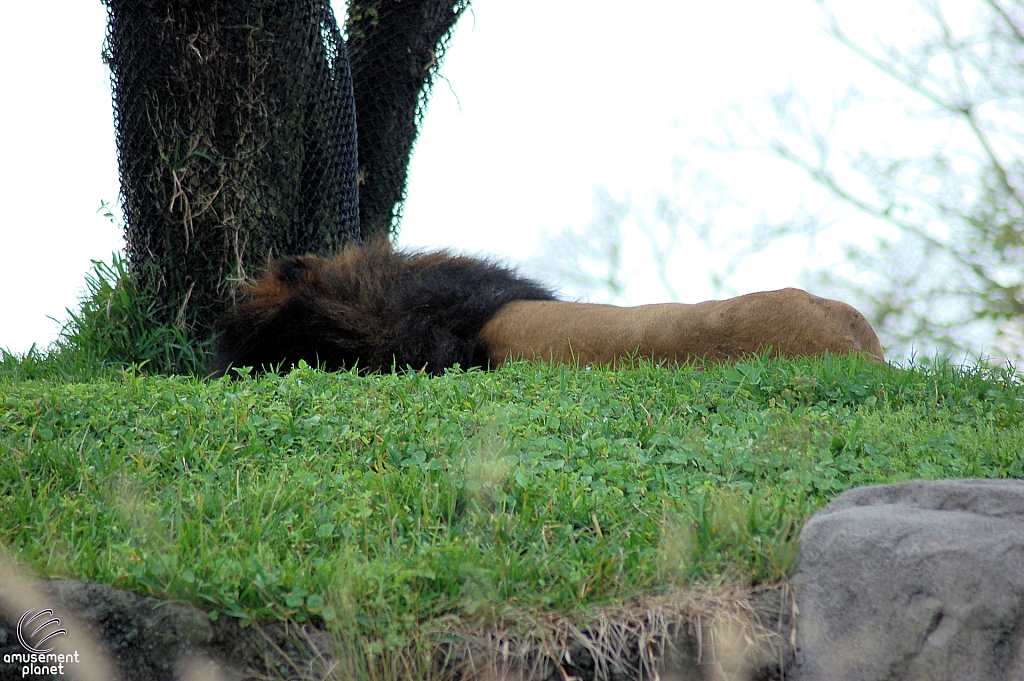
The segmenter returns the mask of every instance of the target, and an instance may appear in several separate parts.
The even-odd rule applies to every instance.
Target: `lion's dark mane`
[[[346,247],[335,259],[312,256],[289,257],[273,262],[267,275],[251,289],[248,299],[228,310],[217,323],[217,352],[210,368],[214,375],[224,375],[230,367],[287,368],[302,360],[330,371],[357,367],[364,372],[410,367],[437,375],[457,363],[464,368],[487,365],[487,349],[478,338],[478,333],[502,306],[515,300],[555,300],[550,290],[495,263],[445,252],[409,253],[394,251],[385,243],[360,247]]]

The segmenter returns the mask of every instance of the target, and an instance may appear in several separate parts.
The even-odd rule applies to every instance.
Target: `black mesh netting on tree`
[[[437,74],[454,24],[470,4],[469,0],[372,0],[350,3],[346,25],[356,104],[359,144],[359,216],[364,234],[395,233],[401,218],[405,195],[408,161],[425,112],[431,86]]]
[[[395,232],[401,215],[409,158],[449,33],[469,0],[370,1],[351,5],[347,17],[348,51],[328,0],[103,0],[109,11],[105,58],[111,69],[128,259],[139,290],[160,302],[151,323],[177,326],[200,338],[208,335],[217,316],[232,300],[237,283],[260,272],[270,258],[290,254],[335,252],[343,243]]]

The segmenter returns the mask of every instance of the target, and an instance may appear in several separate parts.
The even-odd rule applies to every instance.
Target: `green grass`
[[[67,310],[68,317],[56,342],[45,352],[33,347],[25,356],[17,357],[0,347],[0,376],[8,380],[45,379],[72,381],[89,380],[101,375],[115,376],[126,368],[136,367],[149,374],[202,374],[212,347],[212,341],[196,341],[183,325],[162,326],[154,321],[165,303],[159,296],[142,294],[130,273],[128,261],[123,255],[113,253],[111,263],[96,260],[85,279],[85,291],[76,310]]]
[[[105,370],[71,380],[47,374],[45,357],[7,358],[0,362],[0,541],[40,575],[87,579],[190,602],[241,619],[334,621],[354,614],[362,631],[396,646],[426,621],[445,614],[492,619],[512,609],[575,612],[697,582],[779,580],[792,568],[801,523],[839,493],[854,486],[924,478],[1024,478],[1024,382],[1011,371],[943,365],[903,370],[844,356],[791,361],[758,359],[734,366],[669,370],[644,363],[614,372],[517,363],[493,372],[454,372],[436,379],[411,372],[365,377],[300,369],[282,377],[208,382]]]

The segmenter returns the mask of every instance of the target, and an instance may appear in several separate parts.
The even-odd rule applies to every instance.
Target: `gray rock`
[[[310,627],[277,625],[240,627],[236,619],[224,616],[212,622],[204,611],[191,606],[143,596],[104,585],[66,580],[33,583],[35,609],[50,608],[68,630],[82,635],[87,647],[80,651],[79,665],[87,665],[105,651],[113,661],[121,681],[170,681],[174,679],[216,679],[222,681],[256,678],[317,680],[329,674],[329,640],[326,633]],[[4,664],[4,654],[25,653],[17,637],[17,617],[0,617],[0,681],[22,677],[21,664]],[[35,679],[68,678],[60,675],[30,676]],[[68,664],[66,671],[75,673],[78,665]],[[0,589],[0,600],[5,599],[5,589]]]
[[[909,483],[856,489],[844,494],[810,520],[803,531],[798,571],[791,582],[797,592],[797,646],[798,678],[802,681],[909,681],[978,680],[1007,681],[1024,679],[1024,482],[963,480]]]

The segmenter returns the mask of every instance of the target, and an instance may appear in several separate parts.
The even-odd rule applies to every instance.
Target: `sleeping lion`
[[[885,359],[876,334],[864,316],[849,305],[790,288],[695,304],[668,303],[628,307],[560,301],[549,289],[493,262],[444,252],[408,253],[393,250],[385,240],[366,245],[345,247],[334,259],[311,256],[286,257],[273,263],[266,276],[251,287],[243,301],[226,312],[217,323],[217,351],[210,371],[220,377],[232,367],[248,366],[260,370],[290,367],[301,360],[329,371],[355,368],[364,373],[408,367],[438,375],[451,366],[493,368],[512,358],[587,365],[614,364],[632,356],[681,363],[691,360],[726,362],[770,349],[773,356],[862,353],[881,362]]]

